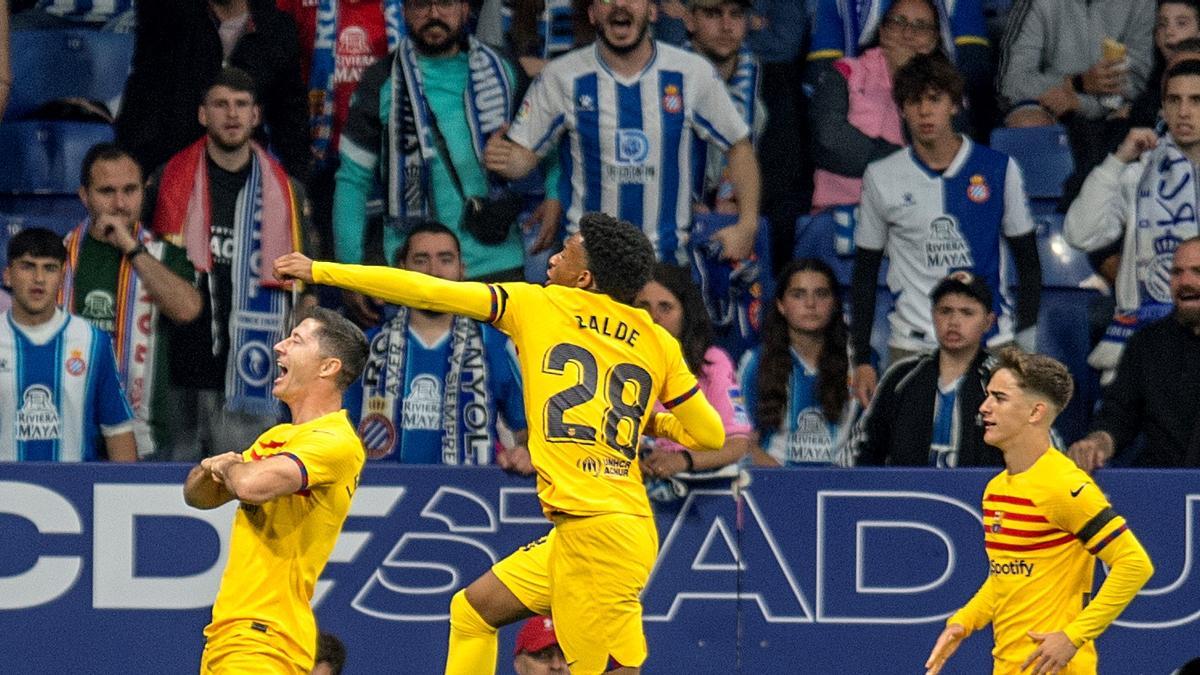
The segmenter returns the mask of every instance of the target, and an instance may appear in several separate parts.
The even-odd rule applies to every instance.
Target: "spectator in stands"
[[[348,115],[351,98],[367,68],[393,50],[403,35],[403,27],[397,22],[388,23],[387,15],[401,16],[401,0],[356,0],[348,2],[301,0],[276,0],[278,7],[292,17],[298,28],[303,79],[308,85],[309,130],[311,171],[307,184],[307,192],[313,206],[312,221],[318,233],[324,257],[333,258],[332,212],[335,175],[339,164],[338,143]]]
[[[751,255],[758,226],[760,188],[758,167],[746,124],[738,114],[722,82],[715,77],[712,65],[701,57],[650,39],[649,26],[657,14],[653,0],[631,0],[621,3],[593,0],[588,12],[599,38],[594,49],[580,49],[550,63],[526,95],[521,111],[507,135],[494,134],[487,144],[486,161],[488,168],[514,179],[525,175],[567,134],[559,148],[572,172],[568,216],[569,231],[577,231],[579,217],[586,211],[604,209],[620,219],[641,223],[660,260],[682,264],[687,261],[687,242],[692,223],[692,143],[695,136],[726,151],[729,174],[738,198],[738,221],[714,234],[727,259],[742,260]]]
[[[273,150],[289,174],[303,181],[307,176],[309,163],[307,110],[296,27],[292,19],[278,10],[272,0],[152,0],[136,3],[137,23],[134,59],[116,124],[117,140],[151,173],[205,132],[195,115],[210,85],[226,65],[241,68],[253,78],[265,125],[258,131],[257,141]]]
[[[940,20],[934,5],[928,0],[899,0],[891,5],[879,29],[879,44],[855,56],[840,58],[820,75],[810,109],[814,143],[814,161],[817,167],[814,177],[813,210],[839,206],[855,207],[861,199],[862,176],[869,163],[886,157],[905,145],[900,112],[893,95],[893,83],[896,72],[917,54],[929,54],[939,49]],[[853,218],[853,208],[842,209],[839,218]]]
[[[123,20],[133,8],[134,0],[108,0],[104,2],[96,2],[92,0],[37,0],[36,3],[13,2],[12,28],[16,30],[59,30],[80,27],[92,29],[96,28],[116,32],[130,32],[124,24]],[[0,14],[7,14],[7,7],[0,6]],[[4,0],[3,5],[8,5],[8,0]],[[21,9],[24,4],[27,8]]]
[[[302,187],[288,177],[282,165],[251,137],[261,118],[252,80],[245,72],[232,68],[222,71],[207,91],[197,114],[206,134],[173,157],[151,180],[146,212],[151,214],[154,234],[185,250],[193,266],[204,303],[199,318],[185,325],[166,324],[171,340],[170,366],[172,407],[178,412],[171,419],[169,456],[175,461],[196,461],[203,456],[248,448],[262,431],[278,422],[279,402],[271,396],[272,346],[284,337],[290,305],[288,294],[264,267],[280,255],[299,249],[307,228]]]
[[[998,326],[988,333],[986,344],[993,348],[1014,340],[1026,350],[1033,348],[1041,289],[1041,274],[1035,231],[1019,168],[1010,157],[975,143],[954,131],[952,121],[961,100],[962,80],[952,64],[939,55],[917,56],[897,73],[894,92],[914,145],[870,165],[864,177],[861,217],[855,233],[856,255],[852,280],[852,337],[855,367],[853,385],[860,404],[867,406],[877,386],[870,345],[875,310],[877,275],[885,252],[890,260],[887,281],[896,302],[890,314],[889,362],[938,348],[928,298],[935,285],[951,271],[966,270],[985,280],[994,297]],[[1016,268],[1017,298],[1015,316],[1004,272],[1007,265],[1002,239],[1006,240]]]
[[[502,30],[506,54],[517,63],[526,78],[532,79],[537,77],[548,61],[580,46],[590,44],[595,38],[595,33],[587,18],[587,5],[590,0],[544,0],[540,2],[527,0],[502,0]]]
[[[963,466],[1000,466],[1004,459],[997,449],[985,444],[977,412],[984,399],[991,361],[982,344],[983,337],[993,326],[995,318],[992,292],[984,280],[966,271],[955,271],[940,281],[931,294],[934,327],[939,348],[931,354],[920,354],[892,364],[884,375],[870,405],[859,420],[851,441],[856,465],[929,466],[943,468]]]
[[[110,336],[82,318],[60,309],[56,302],[63,280],[66,251],[58,234],[38,227],[21,231],[9,240],[3,283],[11,290],[12,308],[0,318],[0,461],[88,461],[100,459],[133,462],[138,458],[133,429],[133,415],[118,379]]]
[[[488,137],[513,118],[515,72],[499,53],[466,33],[470,7],[465,0],[411,0],[403,3],[407,34],[393,54],[367,69],[353,100],[340,144],[341,164],[337,174],[333,218],[337,260],[350,263],[394,259],[408,224],[432,217],[450,226],[462,244],[462,258],[471,279],[494,281],[524,280],[523,247],[517,228],[511,228],[499,243],[487,244],[463,227],[466,198],[490,193],[499,185],[483,166],[483,150]],[[557,173],[552,171],[546,180],[547,195],[535,250],[547,248],[556,240],[562,207],[557,198]],[[384,230],[380,247],[377,234],[367,231],[366,200],[378,180],[383,186],[388,219],[394,226]],[[350,316],[363,325],[374,325],[379,320],[379,303],[355,294],[346,294]]]
[[[1169,271],[1169,286],[1174,308],[1168,315],[1144,326],[1131,336],[1121,357],[1113,383],[1104,389],[1102,401],[1089,435],[1070,446],[1068,453],[1082,469],[1089,472],[1106,464],[1116,455],[1125,462],[1140,467],[1200,467],[1200,417],[1196,413],[1196,403],[1200,398],[1200,237],[1192,236],[1177,245]],[[1135,442],[1140,434],[1145,443],[1137,450]]]
[[[1152,128],[1132,128],[1120,146],[1089,174],[1064,220],[1064,235],[1071,245],[1090,252],[1116,252],[1115,309],[1112,324],[1088,359],[1092,366],[1105,372],[1106,382],[1114,374],[1124,343],[1137,328],[1174,311],[1167,275],[1177,243],[1200,233],[1196,217],[1200,202],[1194,187],[1200,158],[1200,58],[1179,60],[1166,71],[1163,110],[1168,133],[1160,138]]]
[[[751,0],[688,0],[689,11],[685,17],[691,48],[712,62],[744,122],[750,130],[750,142],[754,146],[766,125],[766,113],[761,95],[760,63],[746,44],[749,22],[748,12],[752,5]],[[702,144],[705,148],[706,163],[703,170],[703,179],[698,210],[737,215],[738,211],[736,194],[728,170],[725,154],[719,147]]]
[[[794,260],[785,265],[776,285],[777,295],[767,312],[763,330],[763,344],[744,361],[740,377],[748,412],[756,428],[757,443],[751,447],[751,459],[758,466],[775,466],[848,464],[845,453],[854,417],[859,409],[846,386],[848,371],[847,335],[838,285],[832,269],[823,261],[809,258]]]
[[[725,445],[717,452],[694,453],[667,439],[654,439],[651,453],[643,457],[641,463],[643,474],[649,478],[666,479],[680,473],[708,472],[736,462],[746,455],[751,444],[750,434],[752,430],[743,402],[740,389],[730,357],[719,347],[714,344],[713,333],[700,291],[687,269],[660,262],[654,269],[653,278],[636,297],[635,304],[649,312],[654,321],[680,340],[685,361],[692,372],[696,374],[701,391],[722,417],[726,435]],[[664,411],[660,404],[656,404],[656,410]]]
[[[1196,0],[1159,0],[1154,35],[1155,54],[1153,70],[1147,79],[1146,88],[1138,98],[1134,100],[1130,114],[1131,127],[1157,127],[1160,122],[1163,76],[1168,65],[1185,52],[1198,50],[1184,48],[1184,43],[1200,36],[1200,3]]]
[[[493,463],[493,451],[500,447],[496,426],[499,418],[516,434],[518,447],[509,448],[495,458],[496,462],[525,474],[532,473],[525,441],[527,436],[519,367],[508,339],[491,326],[462,316],[398,307],[393,317],[366,332],[371,349],[361,380],[347,389],[344,404],[363,442],[369,459],[383,459],[412,464],[480,465]],[[397,267],[453,281],[462,281],[464,272],[458,239],[451,229],[432,221],[414,225],[397,256]]]
[[[917,19],[921,23],[899,23],[899,18],[918,18],[909,14],[912,8],[896,13],[897,0],[870,0],[866,2],[846,3],[839,0],[816,0],[808,57],[810,82],[819,82],[840,59],[856,60],[866,56],[874,45],[885,46],[890,42],[893,53],[897,43],[908,42],[914,45],[936,44],[955,64],[964,77],[972,125],[977,132],[986,133],[992,125],[995,105],[991,73],[992,57],[980,0],[936,0],[919,3],[927,6],[931,14]],[[892,74],[898,65],[889,58]],[[859,67],[870,67],[869,61]],[[929,52],[918,48],[919,54]]]
[[[334,633],[320,632],[318,636],[316,656],[313,670],[311,675],[341,675],[346,659],[346,649],[341,640]]]
[[[515,647],[513,667],[516,675],[566,675],[571,671],[556,636],[552,619],[546,616],[534,616],[526,621],[518,634]]]
[[[1064,190],[1072,197],[1086,173],[1117,145],[1128,128],[1129,105],[1145,90],[1153,62],[1154,4],[1145,0],[1125,0],[1099,3],[1088,0],[1018,0],[1010,11],[999,66],[999,93],[1007,127],[1041,126],[1062,122],[1067,128],[1075,158],[1076,176]]]
[[[89,216],[65,237],[67,253],[61,303],[68,312],[79,315],[112,336],[120,380],[135,413],[135,433],[140,457],[154,456],[157,448],[169,446],[166,419],[175,413],[169,407],[169,331],[159,323],[161,318],[176,325],[186,325],[199,317],[204,301],[194,285],[195,273],[184,249],[152,237],[142,223],[143,179],[140,167],[126,151],[111,143],[100,143],[90,149],[83,159],[79,194]]]

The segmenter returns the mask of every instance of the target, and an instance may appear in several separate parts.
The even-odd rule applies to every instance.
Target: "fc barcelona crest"
[[[1002,520],[1004,515],[1004,511],[996,511],[993,520],[991,524],[990,529],[993,534],[999,534],[1002,528]]]

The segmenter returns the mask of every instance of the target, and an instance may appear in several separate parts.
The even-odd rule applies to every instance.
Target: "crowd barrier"
[[[991,472],[972,470],[753,470],[737,502],[728,483],[694,487],[685,498],[657,510],[661,556],[643,597],[650,655],[645,673],[918,673],[946,617],[968,599],[985,577],[979,495]],[[0,654],[8,664],[30,673],[195,673],[202,648],[202,633],[225,561],[233,504],[207,513],[184,505],[180,488],[188,468],[179,464],[139,466],[0,464]],[[365,471],[351,513],[313,599],[320,625],[342,637],[350,652],[347,673],[440,673],[444,662],[449,597],[499,558],[547,531],[531,481],[486,468],[373,466]],[[1108,470],[1096,478],[1149,551],[1157,568],[1154,578],[1099,643],[1101,673],[1168,673],[1200,652],[1200,570],[1195,570],[1200,471]],[[969,639],[951,662],[950,673],[990,673],[991,634],[985,631]],[[506,674],[516,629],[502,631],[500,672]]]

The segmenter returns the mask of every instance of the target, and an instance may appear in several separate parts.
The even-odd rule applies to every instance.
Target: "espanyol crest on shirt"
[[[675,114],[680,112],[683,106],[679,88],[673,84],[669,84],[664,89],[663,104],[663,109],[668,113]]]
[[[969,184],[967,190],[968,199],[977,204],[981,204],[987,201],[990,196],[990,190],[983,176],[979,174],[974,174],[969,180]]]

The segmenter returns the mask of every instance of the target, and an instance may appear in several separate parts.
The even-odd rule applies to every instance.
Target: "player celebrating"
[[[307,674],[313,669],[318,633],[310,604],[316,580],[326,563],[349,510],[366,455],[341,405],[343,390],[360,375],[369,349],[363,333],[342,316],[318,307],[275,347],[280,374],[274,383],[273,394],[290,408],[292,423],[276,425],[261,435],[250,449],[209,457],[191,470],[184,487],[185,500],[193,507],[209,510],[236,498],[242,502],[235,517],[229,559],[213,609],[200,669],[202,675],[256,672]]]
[[[519,283],[489,284],[448,281],[405,270],[313,262],[301,255],[287,255],[275,261],[275,276],[336,286],[416,308],[464,315],[492,323],[515,342],[525,380],[530,454],[538,475],[538,493],[544,512],[555,525],[549,534],[504,559],[452,599],[450,610],[451,631],[446,673],[465,674],[495,673],[498,646],[497,628],[534,614],[554,615],[556,632],[573,674],[602,673],[612,658],[621,673],[638,673],[646,655],[639,598],[657,555],[657,535],[636,454],[641,434],[667,437],[695,450],[716,450],[724,444],[724,431],[718,414],[699,391],[695,377],[686,367],[678,342],[631,302],[650,277],[655,256],[645,235],[633,225],[593,212],[580,219],[580,229],[550,261],[548,287]],[[669,412],[651,413],[653,399],[661,400]]]
[[[1032,666],[1032,673],[1096,673],[1098,656],[1093,642],[1120,613],[1154,572],[1145,550],[1090,477],[1050,444],[1049,433],[1054,418],[1068,404],[1074,385],[1066,368],[1052,358],[1003,349],[987,386],[987,397],[981,407],[985,443],[1001,449],[1007,469],[991,480],[984,490],[983,505],[985,545],[990,563],[988,577],[970,602],[949,618],[926,663],[927,675],[937,674],[964,637],[992,622],[995,637],[993,673],[1019,673]],[[1111,567],[1107,578],[1090,604],[1094,566],[1094,555]]]

